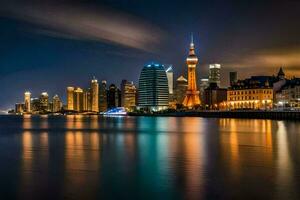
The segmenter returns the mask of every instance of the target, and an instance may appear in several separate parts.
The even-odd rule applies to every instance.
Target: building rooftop
[[[182,75],[176,80],[178,81],[182,81],[187,82],[187,78],[186,80]]]

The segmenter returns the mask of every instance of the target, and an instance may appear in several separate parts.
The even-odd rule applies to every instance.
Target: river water
[[[300,199],[300,122],[244,119],[221,119],[190,117],[117,117],[83,116],[9,116],[1,115],[0,120],[0,189],[1,199]]]

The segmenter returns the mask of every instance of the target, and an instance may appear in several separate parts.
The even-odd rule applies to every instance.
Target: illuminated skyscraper
[[[24,108],[25,112],[31,112],[31,93],[27,91],[27,92],[24,93]]]
[[[67,109],[70,110],[74,110],[74,87],[67,87]]]
[[[52,112],[58,112],[60,111],[62,107],[62,103],[58,95],[54,95],[52,101]]]
[[[173,86],[174,88],[173,83],[173,69],[171,64],[166,70],[167,77],[168,81],[169,93],[169,95],[173,95]]]
[[[18,113],[19,114],[24,112],[25,105],[23,104],[25,103],[16,103],[15,106],[15,113]]]
[[[188,86],[188,82],[187,79],[186,79],[182,76],[181,76],[176,80],[175,91],[175,96],[176,102],[177,104],[181,104],[183,101],[185,97]]]
[[[197,105],[200,105],[199,92],[197,89],[196,76],[196,66],[198,62],[198,59],[196,55],[195,54],[195,50],[193,40],[193,36],[191,39],[189,54],[186,60],[186,62],[188,66],[188,87],[185,98],[184,97],[183,105],[189,108],[191,108]]]
[[[209,83],[216,83],[219,88],[220,86],[220,73],[221,65],[219,64],[210,64],[209,67]]]
[[[113,108],[121,106],[120,101],[121,103],[121,97],[120,93],[121,93],[119,89],[117,88],[115,84],[111,84],[109,87],[107,98],[107,102],[108,108]]]
[[[94,77],[93,80],[91,82],[91,107],[93,112],[99,112],[99,86],[98,82]]]
[[[134,84],[133,83],[126,80],[122,80],[121,85],[121,106],[125,108],[127,110],[132,110],[136,105],[136,88]]]
[[[39,98],[40,106],[40,111],[49,111],[49,96],[47,92],[42,92]]]
[[[103,112],[107,111],[107,87],[106,83],[107,84],[105,80],[102,80],[99,90],[99,112]]]
[[[83,90],[80,88],[76,88],[74,91],[74,110],[78,112],[82,112],[83,110]]]
[[[92,101],[91,103],[91,91],[89,87],[88,89],[84,90],[83,93],[83,111],[90,111],[92,110],[91,105]]]
[[[144,66],[141,72],[139,80],[138,95],[138,108],[147,110],[156,111],[160,110],[167,109],[169,104],[169,92],[167,75],[163,65],[159,64],[155,64],[154,63]]]

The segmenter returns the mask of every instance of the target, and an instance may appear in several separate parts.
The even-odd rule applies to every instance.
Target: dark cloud
[[[35,32],[53,37],[60,37],[70,39],[78,39],[98,41],[122,45],[147,51],[152,51],[158,46],[164,35],[163,31],[157,27],[133,16],[104,6],[93,6],[93,7],[83,4],[49,2],[45,1],[38,2],[18,1],[18,3],[7,2],[1,4],[0,10],[3,16],[25,21],[37,25],[44,28],[39,28]]]

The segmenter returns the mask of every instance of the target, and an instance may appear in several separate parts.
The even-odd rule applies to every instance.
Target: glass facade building
[[[169,93],[168,80],[164,66],[160,64],[155,64],[154,63],[144,66],[141,72],[139,80],[138,95],[138,108],[140,109],[152,111],[157,111],[161,110],[166,109],[168,108],[169,100]]]

